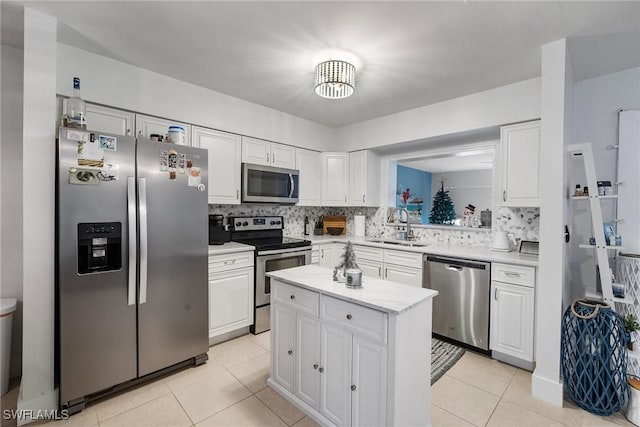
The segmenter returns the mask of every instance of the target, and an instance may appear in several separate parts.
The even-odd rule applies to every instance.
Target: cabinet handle
[[[138,136],[142,136],[142,131],[141,129],[138,133]]]
[[[506,202],[506,190],[504,190],[503,193],[503,197],[502,197],[504,202]]]
[[[240,197],[239,194],[239,189],[237,189],[236,192],[236,198],[238,201]]]
[[[505,275],[509,277],[518,277],[519,279],[520,275],[519,273],[509,272],[504,272]]]
[[[364,204],[365,200],[365,196],[363,193],[362,197],[362,201]]]
[[[321,249],[321,257],[324,258],[324,249]]]
[[[269,159],[270,159],[269,153],[266,153],[266,159],[267,163],[269,163]]]
[[[347,314],[346,317],[349,321],[350,320],[352,319],[352,315],[351,314]]]
[[[322,367],[320,367],[319,370],[320,373],[323,373],[324,372],[324,368]]]
[[[293,354],[293,350],[288,350],[288,354],[291,355]]]
[[[293,295],[290,295],[290,299],[293,299],[291,300],[295,299],[295,295],[291,294]]]
[[[275,158],[275,153],[273,153],[272,156],[272,163],[276,164],[275,163],[276,159]]]
[[[131,129],[127,129],[127,136],[130,136],[131,134]]]
[[[356,391],[357,388],[356,385],[351,385],[350,389],[352,390],[350,391]]]
[[[317,363],[313,365],[313,369],[316,370],[314,369],[318,369],[318,364]]]
[[[378,267],[378,276],[381,277],[382,277],[382,267]]]
[[[494,292],[494,300],[496,300],[497,302],[498,298],[498,292],[497,294],[498,289],[495,289]]]
[[[385,268],[385,273],[384,278],[387,278],[388,276],[388,268]]]

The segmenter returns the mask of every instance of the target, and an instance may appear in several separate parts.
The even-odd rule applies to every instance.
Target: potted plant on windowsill
[[[629,350],[633,351],[633,345],[636,340],[637,335],[636,331],[640,330],[640,325],[637,320],[634,314],[628,314],[624,316],[623,315],[622,319],[625,330],[629,335],[629,341],[627,345]]]

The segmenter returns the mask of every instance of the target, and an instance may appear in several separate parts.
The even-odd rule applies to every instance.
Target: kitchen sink
[[[429,244],[413,241],[392,240],[388,239],[368,239],[367,242],[390,244],[409,247],[425,247]]]

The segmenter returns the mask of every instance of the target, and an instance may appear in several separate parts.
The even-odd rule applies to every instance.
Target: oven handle
[[[257,254],[258,257],[274,255],[286,254],[290,254],[294,252],[298,252],[302,253],[307,252],[311,253],[311,247],[309,246],[310,247],[306,247],[302,248],[300,247],[285,249],[278,249],[263,251],[258,251]]]

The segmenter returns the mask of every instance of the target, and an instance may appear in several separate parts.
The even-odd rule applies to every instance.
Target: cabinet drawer
[[[322,295],[320,301],[320,315],[322,319],[330,320],[350,329],[360,335],[382,343],[387,343],[387,314],[382,312],[324,295]]]
[[[531,287],[535,287],[535,268],[516,265],[493,263],[492,264],[491,274],[492,280],[497,281],[521,285]]]
[[[354,245],[354,249],[357,259],[360,260],[360,259],[381,262],[383,261],[383,249],[367,246],[358,245]]]
[[[418,268],[422,268],[422,253],[411,252],[403,251],[396,250],[384,249],[384,262],[386,263],[405,266]]]
[[[246,251],[248,252],[243,252],[215,255],[210,255],[208,261],[208,270],[209,274],[238,268],[249,267],[254,265],[254,251]]]
[[[294,286],[272,279],[272,294],[274,301],[291,306],[297,310],[308,314],[315,317],[318,317],[319,294],[315,292],[295,286]]]

